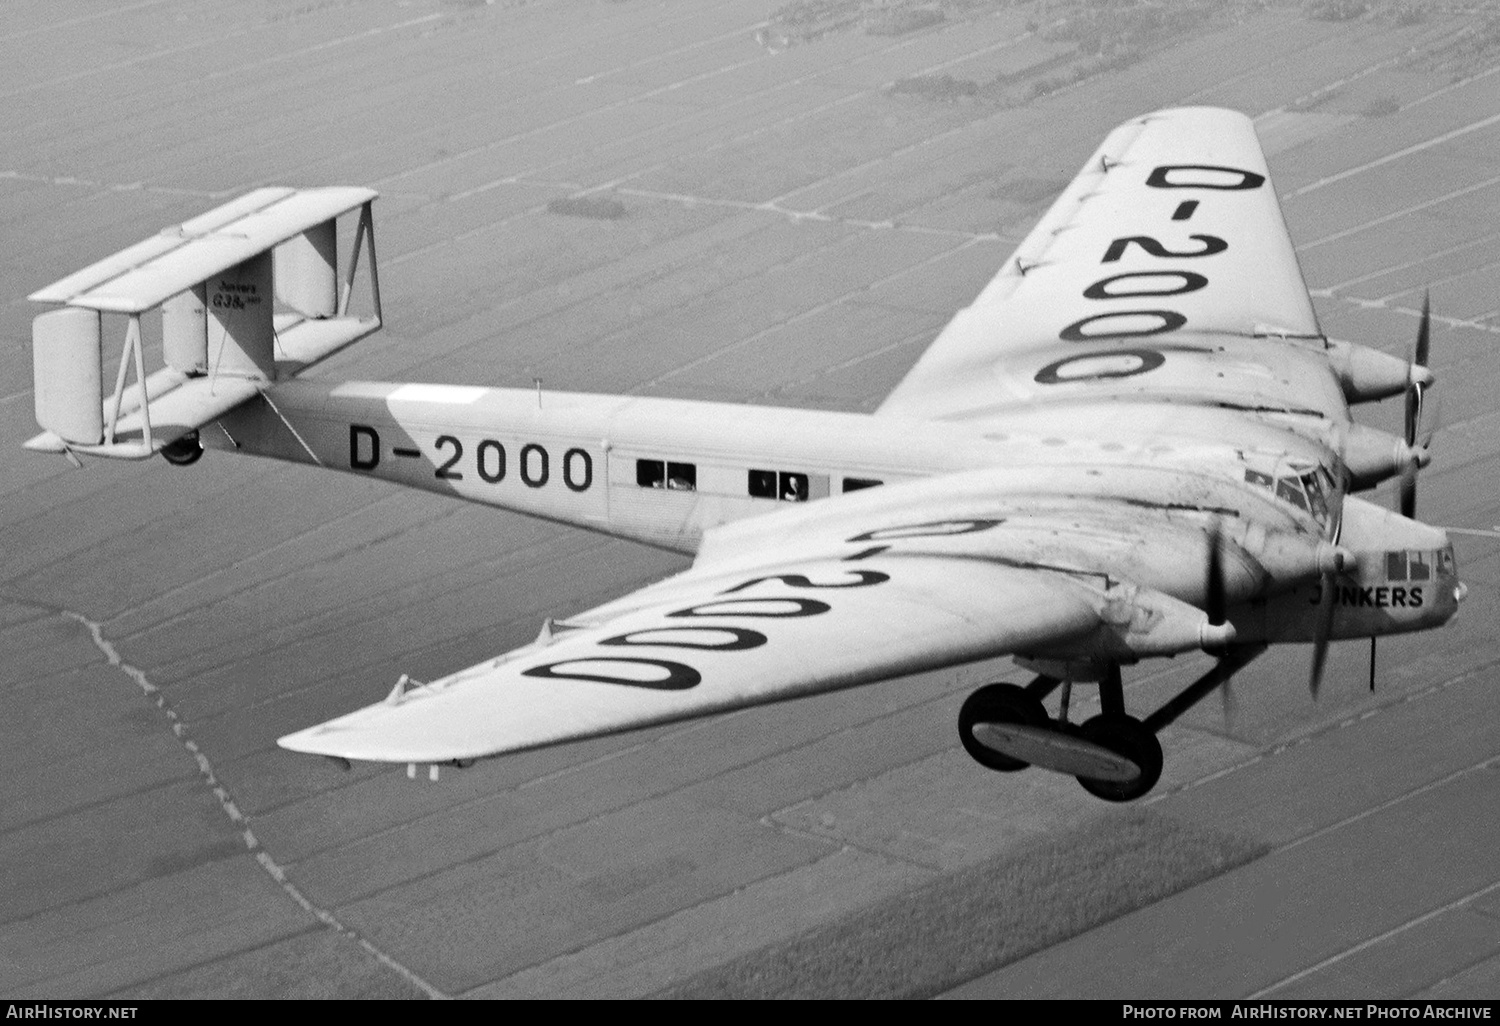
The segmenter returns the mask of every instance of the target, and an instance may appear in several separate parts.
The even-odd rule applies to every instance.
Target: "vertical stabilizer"
[[[205,282],[208,318],[208,359],[210,376],[231,375],[273,380],[275,376],[272,252],[266,251],[214,275]]]
[[[68,307],[43,313],[33,320],[34,396],[37,423],[70,444],[97,445],[103,440],[101,317],[98,311]]]
[[[281,302],[306,317],[321,319],[335,316],[338,307],[337,243],[336,222],[331,219],[313,227],[281,244],[275,251],[275,293]]]
[[[207,339],[206,288],[201,283],[163,302],[162,309],[162,325],[164,358],[168,366],[193,376],[208,373]]]

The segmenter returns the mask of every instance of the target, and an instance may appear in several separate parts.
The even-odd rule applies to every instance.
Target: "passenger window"
[[[881,480],[846,477],[843,479],[842,492],[847,493],[879,486],[883,484]]]
[[[1455,572],[1454,555],[1451,548],[1447,548],[1438,551],[1438,559],[1440,571],[1445,574],[1451,575]]]
[[[694,464],[674,462],[667,464],[667,489],[675,490],[696,491],[696,468]]]
[[[763,470],[750,470],[748,476],[748,490],[750,496],[762,498],[778,498],[776,472]]]
[[[1307,501],[1300,488],[1296,478],[1282,478],[1277,481],[1277,496],[1291,502],[1304,510],[1308,510]]]
[[[751,497],[774,498],[783,501],[806,501],[809,497],[809,476],[804,473],[749,470],[748,489]],[[826,479],[820,479],[825,482],[823,490],[826,495]]]
[[[1431,566],[1429,560],[1430,554],[1425,552],[1408,552],[1409,579],[1413,581],[1426,581],[1432,579]]]
[[[663,461],[649,460],[637,460],[637,485],[644,488],[663,488],[665,483],[665,465]]]
[[[1387,552],[1386,557],[1387,566],[1386,571],[1386,578],[1392,581],[1403,581],[1407,579],[1407,572],[1406,555],[1403,551]]]

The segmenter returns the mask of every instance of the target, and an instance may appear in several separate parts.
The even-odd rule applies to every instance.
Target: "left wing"
[[[547,630],[535,644],[426,685],[394,691],[387,701],[279,739],[287,749],[348,759],[434,763],[475,758],[594,736],[835,689],[1067,641],[1101,626],[1101,598],[1072,575],[963,558],[961,551],[940,555],[892,552],[863,558],[809,558],[726,573],[720,563],[692,570]]]
[[[1163,110],[1125,123],[1114,130],[978,298],[950,322],[881,407],[880,413],[929,418],[974,416],[1020,402],[1115,398],[1207,402],[1254,410],[1275,409],[1346,418],[1348,412],[1324,354],[1324,343],[1251,121],[1236,111],[1206,108]]]

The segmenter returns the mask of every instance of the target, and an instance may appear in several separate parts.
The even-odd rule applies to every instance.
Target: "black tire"
[[[178,466],[186,466],[197,462],[202,455],[204,451],[197,431],[192,431],[163,446],[160,450],[162,457],[172,464]]]
[[[1023,724],[1041,727],[1049,726],[1050,721],[1041,701],[1015,684],[997,683],[984,686],[972,693],[963,703],[958,720],[959,735],[964,748],[974,760],[989,769],[1001,772],[1013,772],[1027,768],[1030,764],[999,753],[981,744],[972,736],[972,726],[982,722],[999,722]]]
[[[1079,736],[1131,760],[1141,769],[1140,775],[1134,780],[1124,783],[1080,776],[1076,778],[1082,787],[1097,798],[1113,802],[1129,802],[1148,794],[1159,780],[1163,765],[1163,754],[1158,739],[1141,721],[1127,716],[1101,716],[1086,721],[1079,729]]]

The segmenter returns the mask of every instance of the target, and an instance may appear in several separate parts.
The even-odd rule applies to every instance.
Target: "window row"
[[[745,493],[751,497],[797,502],[828,496],[830,479],[825,475],[786,471],[750,469],[745,479]],[[698,467],[691,463],[649,459],[636,459],[636,482],[638,487],[682,491],[697,491],[699,486]],[[850,492],[881,485],[881,480],[867,478],[843,477],[842,492]],[[718,486],[709,488],[716,492],[726,490],[721,471]]]
[[[1386,553],[1386,579],[1393,581],[1427,581],[1433,579],[1433,567],[1441,557],[1441,554],[1429,551],[1393,551]]]

